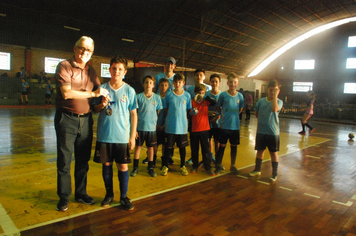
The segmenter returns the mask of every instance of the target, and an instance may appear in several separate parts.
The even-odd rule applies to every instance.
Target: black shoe
[[[239,170],[234,166],[233,165],[230,169],[230,171],[232,174],[239,175]]]
[[[138,168],[136,167],[134,167],[130,174],[130,176],[134,177],[137,176],[138,172]]]
[[[144,164],[148,164],[148,157],[147,157],[141,162]]]
[[[222,166],[223,165],[216,165],[215,172],[216,175],[219,175],[220,174],[222,170],[224,170]]]
[[[109,207],[110,205],[113,201],[114,197],[112,196],[105,196],[104,200],[101,202],[101,207]]]
[[[133,210],[134,208],[133,204],[131,203],[129,198],[127,196],[125,197],[124,198],[120,200],[121,206],[126,210]]]
[[[153,168],[149,168],[148,171],[149,175],[152,177],[156,177],[157,175],[157,174],[154,170]]]
[[[88,205],[92,205],[96,203],[95,202],[90,196],[86,195],[78,197],[75,197],[76,202],[77,201]]]
[[[60,211],[64,212],[68,210],[68,202],[63,200],[60,200],[57,205],[57,206],[56,210],[59,211]]]

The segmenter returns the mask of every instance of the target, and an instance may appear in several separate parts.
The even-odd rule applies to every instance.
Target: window
[[[356,94],[356,83],[344,83],[344,93],[349,94]]]
[[[0,52],[0,70],[10,70],[10,53]]]
[[[356,36],[350,36],[348,39],[348,47],[356,47]]]
[[[293,91],[296,92],[305,92],[312,91],[313,89],[313,82],[293,82]]]
[[[346,65],[346,69],[355,69],[356,67],[356,58],[347,58]]]
[[[111,78],[111,75],[109,70],[110,66],[110,64],[101,63],[101,77],[106,78]]]
[[[66,60],[64,59],[57,58],[45,57],[45,72],[47,73],[54,74],[56,70],[56,68],[59,62]]]
[[[297,70],[307,70],[314,69],[315,64],[315,60],[295,60],[295,65],[294,69]]]

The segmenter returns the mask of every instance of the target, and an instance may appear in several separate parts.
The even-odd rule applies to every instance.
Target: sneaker
[[[303,135],[307,134],[306,133],[305,131],[301,131],[299,132],[298,133],[298,134]]]
[[[216,165],[215,172],[216,175],[219,175],[223,169],[222,165]]]
[[[92,205],[96,203],[95,202],[90,196],[86,195],[78,197],[75,197],[76,202],[77,201],[88,205]]]
[[[211,176],[215,176],[216,175],[214,171],[211,170],[213,169],[209,169],[207,170],[206,170],[208,175]]]
[[[188,172],[185,166],[184,166],[180,168],[180,172],[183,176],[187,176],[188,174]]]
[[[134,177],[137,176],[138,172],[138,168],[135,168],[135,166],[130,174],[130,176]]]
[[[148,174],[152,177],[156,177],[157,175],[157,174],[154,170],[153,168],[149,168],[148,170]]]
[[[253,177],[256,176],[260,176],[261,175],[261,171],[259,171],[253,170],[253,171],[249,173],[249,176]]]
[[[270,182],[275,182],[277,179],[277,175],[272,175],[270,178]]]
[[[122,199],[120,201],[121,206],[126,210],[133,210],[134,208],[134,207],[129,198],[127,196]]]
[[[308,134],[312,134],[316,129],[314,128],[308,132],[310,133]]]
[[[230,172],[233,174],[238,175],[239,174],[239,170],[234,166],[230,167]]]
[[[64,212],[68,210],[68,202],[63,200],[60,200],[57,205],[57,206],[56,210],[59,211],[60,211]]]
[[[166,176],[168,172],[169,168],[167,166],[163,166],[161,171],[161,175],[164,176]]]
[[[147,157],[141,162],[144,164],[148,164],[148,157]]]
[[[192,167],[190,171],[193,175],[194,174],[197,172],[197,169],[193,167],[193,169]]]
[[[201,168],[204,164],[202,160],[199,164],[198,168]]]
[[[192,164],[193,162],[191,157],[190,159],[186,161],[186,164]]]
[[[105,197],[101,203],[101,207],[109,207],[110,205],[113,201],[114,197],[112,196],[105,196]]]

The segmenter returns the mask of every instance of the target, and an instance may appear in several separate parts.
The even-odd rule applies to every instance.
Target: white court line
[[[6,211],[0,203],[0,216],[1,222],[0,220],[0,225],[4,232],[4,235],[20,235],[20,230],[18,229],[17,228],[9,216]]]
[[[312,195],[313,194],[304,193],[304,195],[316,198],[318,198],[319,200],[320,196]]]
[[[320,159],[320,157],[318,157],[310,155],[306,155],[306,157],[315,158],[316,159]]]
[[[334,201],[331,202],[338,204],[346,206],[348,206],[348,207],[352,205],[354,203],[350,201],[349,201],[346,203],[344,203],[332,200]]]
[[[280,186],[279,187],[279,188],[289,191],[293,191],[293,189],[288,188]]]
[[[256,181],[258,182],[266,185],[270,185],[270,183],[258,180]]]

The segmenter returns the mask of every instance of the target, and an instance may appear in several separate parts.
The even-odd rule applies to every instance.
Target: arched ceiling
[[[74,43],[80,36],[85,35],[92,37],[95,42],[95,55],[110,56],[120,53],[136,62],[146,62],[163,63],[166,57],[171,56],[177,58],[177,65],[189,68],[203,68],[207,70],[225,73],[233,71],[238,73],[242,76],[246,76],[265,59],[288,42],[316,27],[338,20],[356,16],[356,0],[150,0],[48,0],[44,1],[34,0],[11,1],[4,0],[0,2],[0,43],[58,50],[71,51]],[[64,26],[80,29],[80,31],[64,28]],[[134,42],[122,41],[128,38]]]

